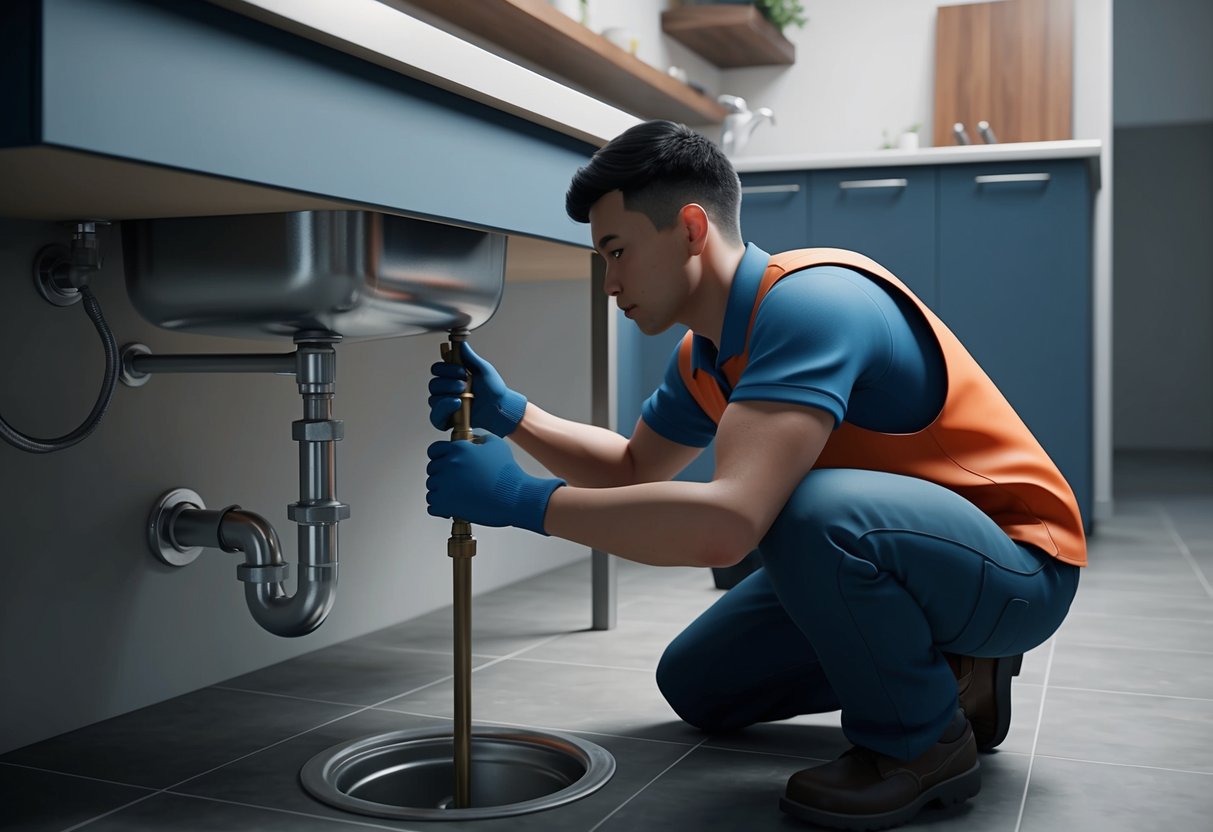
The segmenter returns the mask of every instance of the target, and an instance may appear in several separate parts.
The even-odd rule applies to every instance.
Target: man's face
[[[669,229],[659,231],[645,214],[625,209],[622,191],[613,191],[598,199],[589,212],[591,235],[596,250],[606,262],[605,291],[646,336],[658,334],[677,322],[689,292],[687,266],[690,256],[681,223],[677,222]]]

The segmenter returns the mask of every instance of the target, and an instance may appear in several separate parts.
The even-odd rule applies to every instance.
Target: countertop
[[[477,47],[395,8],[389,0],[342,0],[340,4],[325,0],[210,0],[212,3],[374,63],[394,71],[599,147],[641,119]]]
[[[740,157],[733,159],[734,168],[741,173],[752,172],[944,164],[1023,161],[1070,158],[1083,158],[1098,160],[1102,147],[1100,140],[1066,140],[1057,141],[935,147],[907,150],[894,149],[870,151]]]
[[[323,0],[210,0],[214,3],[349,53],[532,122],[599,146],[640,121],[635,117],[459,39],[393,7],[390,0],[346,0],[339,11]],[[1099,140],[1058,141],[922,148],[914,151],[892,150],[738,157],[732,161],[739,172],[965,163],[1070,158],[1098,158],[1102,148]]]

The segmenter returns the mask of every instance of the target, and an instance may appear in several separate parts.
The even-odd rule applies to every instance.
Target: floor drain
[[[302,785],[313,797],[335,808],[370,816],[415,820],[471,820],[511,816],[546,810],[581,799],[603,786],[615,772],[615,760],[605,749],[575,737],[555,733],[476,726],[471,738],[471,807],[450,809],[454,784],[453,738],[449,730],[426,729],[378,734],[343,743],[314,756],[299,772]]]

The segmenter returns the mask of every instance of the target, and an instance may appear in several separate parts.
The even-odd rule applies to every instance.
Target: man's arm
[[[623,486],[669,479],[690,463],[701,450],[664,439],[640,420],[630,440],[610,430],[563,419],[547,412],[528,401],[522,421],[508,437],[554,474],[566,480],[573,486],[594,489]]]
[[[716,470],[711,483],[677,482],[646,482],[618,487],[562,487],[552,493],[542,525],[549,534],[651,565],[731,566],[757,546],[801,480],[813,466],[834,425],[833,416],[815,407],[769,402],[735,402],[726,409],[716,437]]]

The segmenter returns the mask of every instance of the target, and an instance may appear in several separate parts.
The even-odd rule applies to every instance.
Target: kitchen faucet
[[[776,117],[770,108],[763,107],[751,112],[745,100],[737,96],[722,94],[716,100],[729,111],[724,121],[720,145],[726,156],[731,157],[742,149],[757,126],[765,120],[770,120],[773,125]]]

